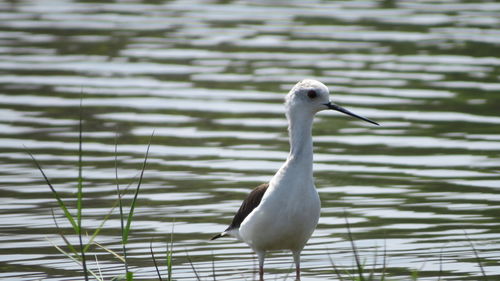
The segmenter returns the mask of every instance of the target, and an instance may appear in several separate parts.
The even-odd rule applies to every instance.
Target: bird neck
[[[270,189],[280,190],[286,193],[282,196],[290,196],[292,190],[299,191],[307,190],[311,187],[315,187],[312,181],[313,172],[312,171],[313,156],[312,135],[312,130],[313,114],[302,113],[294,114],[287,113],[287,117],[289,124],[290,148],[290,152],[286,161],[278,171],[270,182]]]
[[[313,152],[312,137],[312,126],[314,114],[302,111],[297,114],[287,114],[287,118],[289,122],[289,128],[288,126],[290,141],[290,152],[287,161],[290,164],[300,165],[304,169],[312,173]]]

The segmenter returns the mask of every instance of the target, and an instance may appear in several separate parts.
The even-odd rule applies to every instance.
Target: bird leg
[[[294,250],[293,255],[294,260],[296,267],[296,281],[300,281],[301,270],[300,269],[300,251],[296,252]]]
[[[259,262],[259,281],[264,281],[264,265],[265,255],[265,251],[256,251],[258,256]]]

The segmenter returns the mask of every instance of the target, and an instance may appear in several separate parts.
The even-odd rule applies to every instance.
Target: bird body
[[[268,183],[259,186],[252,191],[242,204],[229,227],[223,232],[213,237],[212,240],[225,236],[233,236],[245,242],[257,253],[259,260],[259,276],[261,281],[263,280],[263,266],[266,252],[270,250],[288,250],[292,251],[296,268],[297,280],[300,280],[300,253],[316,228],[320,215],[320,199],[313,181],[313,156],[312,127],[314,116],[317,112],[328,109],[336,110],[374,124],[378,124],[370,120],[355,114],[330,102],[328,88],[320,82],[313,80],[302,80],[293,87],[288,94],[285,102],[290,142],[290,152],[285,162]]]
[[[238,233],[240,239],[250,245],[257,253],[268,250],[290,250],[293,252],[300,252],[315,229],[320,215],[320,199],[312,180],[308,171],[303,171],[300,161],[292,158],[288,160],[276,174],[270,182],[269,186],[260,203],[244,220],[241,224]],[[304,175],[304,177],[299,177],[295,178],[296,175]]]

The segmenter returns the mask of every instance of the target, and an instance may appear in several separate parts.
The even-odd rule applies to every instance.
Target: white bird
[[[292,252],[296,268],[296,280],[300,280],[300,253],[316,228],[320,215],[320,199],[313,181],[313,154],[312,131],[313,118],[317,112],[330,109],[335,110],[377,125],[377,123],[368,119],[355,114],[335,104],[330,101],[328,88],[320,82],[315,80],[302,80],[293,87],[288,94],[285,102],[290,142],[290,152],[285,162],[269,182],[255,188],[244,201],[234,217],[232,222],[226,230],[212,238],[212,240],[226,236],[232,236],[248,244],[257,254],[259,261],[259,280],[263,281],[264,271],[263,267],[266,252],[270,250],[288,250]]]

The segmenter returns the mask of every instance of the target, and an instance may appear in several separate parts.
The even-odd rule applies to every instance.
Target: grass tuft
[[[126,245],[128,243],[134,212],[143,178],[154,132],[151,134],[140,173],[139,179],[125,224],[124,219],[122,200],[122,196],[118,182],[117,142],[115,138],[115,173],[117,188],[118,199],[104,218],[100,225],[94,231],[87,244],[83,244],[83,231],[82,226],[84,203],[84,195],[83,160],[83,151],[82,147],[83,141],[83,92],[80,99],[78,140],[78,168],[76,200],[76,218],[71,213],[69,209],[51,182],[40,164],[28,148],[24,146],[27,153],[44,178],[45,182],[49,187],[59,207],[70,224],[79,241],[79,251],[69,241],[60,229],[53,210],[51,210],[53,219],[60,236],[72,254],[67,252],[49,240],[57,250],[78,264],[82,266],[85,281],[89,281],[89,273],[98,280],[104,280],[87,267],[86,253],[89,249],[91,245],[96,245],[115,256],[125,264],[125,276],[116,276],[120,280],[133,281],[133,274],[129,269],[127,260]],[[124,257],[96,242],[95,239],[118,204],[120,210],[121,232],[122,244],[124,253]],[[171,263],[169,266],[169,276],[171,276]],[[100,269],[97,261],[99,275],[101,275]],[[125,191],[131,186],[129,184]],[[169,258],[171,261],[171,252]]]
[[[78,166],[77,189],[77,210],[76,220],[70,212],[56,190],[53,186],[39,163],[31,152],[24,146],[26,150],[45,180],[56,200],[60,208],[69,222],[78,237],[79,241],[80,250],[79,254],[74,255],[81,261],[82,269],[84,273],[84,277],[85,281],[88,281],[88,276],[87,263],[85,253],[85,249],[83,245],[82,230],[81,223],[82,219],[83,199],[83,187],[82,164],[82,130],[82,108],[83,92],[80,98],[79,123],[78,152]],[[61,234],[66,244],[70,245],[67,239]],[[69,246],[72,252],[77,253],[73,246]]]

